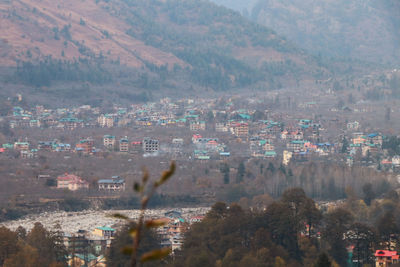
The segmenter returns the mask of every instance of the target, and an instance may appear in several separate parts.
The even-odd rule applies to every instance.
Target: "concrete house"
[[[108,149],[113,150],[115,146],[116,140],[115,136],[109,135],[104,135],[103,138],[103,142],[104,146]]]
[[[148,137],[144,138],[142,143],[143,147],[143,151],[146,153],[157,153],[159,150],[159,141],[155,139],[152,139]]]
[[[399,262],[399,256],[396,251],[382,250],[377,250],[375,253],[375,266],[378,267],[386,267],[394,264]]]
[[[120,139],[119,142],[119,151],[122,152],[128,152],[129,150],[129,139],[128,141],[127,137]]]
[[[99,236],[103,238],[110,239],[114,238],[116,230],[110,227],[104,226],[102,227],[98,227],[93,230],[93,235]]]
[[[66,173],[66,174],[57,177],[57,188],[60,189],[67,189],[73,191],[84,189],[88,189],[89,187],[89,183],[81,178],[81,177],[71,174]]]
[[[205,121],[191,121],[190,124],[190,130],[193,131],[201,131],[206,129],[206,125]]]
[[[98,189],[101,191],[124,191],[125,189],[125,181],[124,179],[119,177],[120,176],[112,176],[112,178],[110,179],[102,179],[98,181]]]

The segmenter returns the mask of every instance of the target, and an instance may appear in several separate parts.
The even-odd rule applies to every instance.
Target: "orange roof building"
[[[375,253],[376,260],[375,258],[376,267],[386,267],[399,262],[399,256],[396,251],[382,250],[377,250]]]

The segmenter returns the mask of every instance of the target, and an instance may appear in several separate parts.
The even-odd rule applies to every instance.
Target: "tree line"
[[[217,200],[230,203],[237,202],[243,198],[250,201],[253,198],[262,195],[267,195],[273,198],[279,198],[285,190],[295,187],[301,187],[311,198],[325,201],[342,199],[346,197],[346,188],[351,187],[355,193],[361,196],[363,193],[363,186],[370,184],[377,197],[395,188],[397,182],[394,175],[361,166],[355,166],[351,167],[341,164],[333,164],[329,162],[316,162],[292,163],[287,166],[275,161],[266,161],[255,159],[249,161],[245,164],[239,160],[220,163],[219,168],[220,175],[218,178],[224,186],[216,192]],[[397,145],[397,140],[392,142]],[[211,180],[211,178],[203,178]]]
[[[374,262],[373,252],[378,249],[397,250],[400,239],[400,198],[396,191],[389,191],[380,199],[376,199],[371,186],[363,186],[363,197],[359,198],[349,187],[346,191],[346,200],[342,202],[333,202],[329,205],[317,203],[300,188],[287,189],[278,200],[270,201],[268,205],[253,205],[247,208],[235,203],[228,205],[222,202],[216,202],[201,222],[193,224],[185,235],[185,240],[181,250],[175,251],[174,255],[157,262],[143,266],[250,266],[310,266],[314,267],[331,266],[347,266],[352,262],[354,266],[363,266]],[[63,245],[60,231],[47,231],[40,223],[36,223],[29,233],[20,226],[15,232],[1,226],[0,231],[0,265],[7,267],[12,266],[66,266],[67,250]],[[107,253],[107,266],[129,266],[131,257],[123,253],[123,248],[132,243],[132,237],[129,233],[133,225],[127,225],[120,230]],[[155,231],[149,229],[143,233],[142,246],[138,251],[139,255],[143,252],[160,246],[160,240]]]
[[[216,202],[201,222],[193,224],[185,235],[185,239],[181,250],[175,251],[174,255],[157,263],[156,266],[197,266],[201,267],[206,266],[269,266],[273,267],[282,266],[298,267],[303,266],[318,267],[341,266],[362,266],[375,264],[374,252],[378,249],[397,250],[400,236],[400,206],[399,195],[394,191],[387,193],[383,199],[374,200],[366,204],[363,199],[357,199],[349,189],[346,202],[333,204],[328,208],[317,204],[313,199],[309,198],[301,188],[292,188],[285,191],[279,199],[271,203],[266,207],[254,207],[247,209],[235,203],[230,205],[220,202]],[[127,266],[129,259],[118,256],[118,249],[131,242],[127,230],[120,232],[113,245],[108,259],[111,266]],[[146,247],[157,238],[148,232]],[[368,196],[368,188],[364,193]]]
[[[100,64],[86,60],[72,61],[54,59],[50,56],[36,62],[26,61],[17,61],[17,69],[13,78],[16,81],[21,81],[29,85],[36,86],[50,86],[52,82],[59,81],[66,82],[81,81],[85,81],[97,84],[107,83],[111,81],[111,74]]]
[[[62,235],[60,231],[48,231],[39,223],[35,223],[34,227],[28,232],[22,227],[17,228],[16,231],[12,231],[4,226],[0,228],[0,266],[7,267],[15,267],[24,266],[28,267],[41,266],[62,267],[67,265],[67,251],[63,244]]]

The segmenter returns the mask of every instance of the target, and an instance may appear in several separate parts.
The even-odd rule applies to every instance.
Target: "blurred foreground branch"
[[[144,169],[141,183],[135,182],[133,187],[134,191],[140,194],[141,204],[141,209],[139,218],[137,223],[129,229],[129,233],[133,240],[132,246],[128,246],[123,249],[123,253],[131,255],[131,267],[136,267],[138,262],[138,250],[140,246],[142,235],[144,229],[158,228],[166,224],[166,220],[158,219],[145,220],[145,213],[151,198],[159,187],[167,181],[168,181],[175,171],[176,167],[175,162],[171,162],[169,170],[163,171],[161,177],[152,184],[149,184],[149,173],[147,169]],[[171,247],[167,247],[143,253],[140,258],[139,262],[145,262],[155,260],[159,260],[167,256],[171,253]],[[120,214],[114,214],[113,217],[133,222],[132,220],[124,215]]]

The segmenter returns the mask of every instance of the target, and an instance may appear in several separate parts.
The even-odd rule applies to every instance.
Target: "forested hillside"
[[[238,0],[211,0],[211,2],[218,4],[216,5],[221,5],[237,11],[241,13],[242,15],[246,17],[250,17],[251,12],[258,0],[250,0],[246,1]]]
[[[400,6],[399,1],[394,0],[372,1],[355,0],[347,1],[317,1],[313,0],[297,1],[258,0],[250,1],[225,0],[211,0],[215,3],[235,10],[253,21],[270,28],[278,32],[300,47],[315,55],[339,58],[349,58],[380,63],[389,63],[398,64],[400,52],[399,48]]]
[[[0,2],[0,22],[2,34],[0,42],[2,67],[17,67],[15,73],[2,79],[10,84],[24,84],[37,87],[52,86],[56,83],[87,82],[97,85],[112,84],[129,87],[131,91],[167,90],[165,89],[200,90],[207,88],[216,91],[259,85],[263,88],[279,87],[286,82],[307,78],[314,79],[328,72],[325,68],[320,67],[315,59],[294,46],[272,30],[249,21],[238,13],[205,1],[184,0],[152,1],[138,0],[89,0],[49,1],[19,0]]]
[[[373,62],[398,64],[400,52],[399,40],[400,14],[400,2],[393,0],[374,1],[370,0],[333,1],[299,0],[293,1],[259,0],[252,12],[252,19],[261,24],[276,30],[301,47],[317,55],[321,54],[329,57],[348,57]]]

